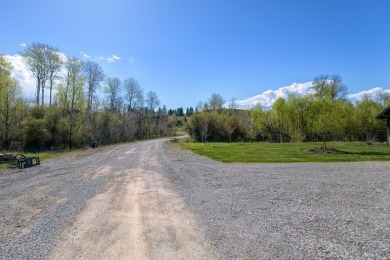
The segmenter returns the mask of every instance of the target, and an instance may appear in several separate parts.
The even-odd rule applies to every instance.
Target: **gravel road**
[[[8,169],[0,173],[0,259],[239,259],[390,259],[390,162],[266,164],[224,164],[204,158],[170,145],[164,144],[164,140],[153,140],[88,151],[74,155],[45,161],[39,166],[22,170]]]

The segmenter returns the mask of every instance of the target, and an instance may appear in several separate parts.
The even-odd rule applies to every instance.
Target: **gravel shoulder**
[[[222,164],[164,144],[164,140],[153,140],[118,146],[91,153],[45,161],[42,165],[22,170],[8,170],[0,173],[0,259],[154,259],[293,259],[330,258],[353,259],[390,259],[390,162],[331,163],[257,164]]]

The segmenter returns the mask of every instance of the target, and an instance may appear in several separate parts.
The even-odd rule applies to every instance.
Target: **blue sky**
[[[105,1],[91,0],[41,0],[31,1],[13,0],[2,3],[2,15],[0,19],[0,53],[14,55],[23,50],[21,43],[43,42],[59,48],[64,54],[85,59],[83,53],[100,62],[107,76],[123,79],[131,77],[137,79],[146,92],[150,90],[155,91],[163,104],[170,108],[194,106],[200,101],[205,101],[214,93],[220,93],[227,101],[233,97],[240,100],[296,83],[307,83],[320,74],[340,74],[351,94],[374,88],[390,89],[390,0],[351,0],[297,0],[241,1],[199,0],[195,1],[175,0],[109,0]],[[114,55],[118,59],[108,62]]]

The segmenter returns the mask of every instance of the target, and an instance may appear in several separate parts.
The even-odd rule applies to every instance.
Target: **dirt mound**
[[[351,154],[351,152],[344,151],[334,148],[317,147],[313,147],[315,148],[312,148],[304,150],[306,152],[323,153],[340,154]]]

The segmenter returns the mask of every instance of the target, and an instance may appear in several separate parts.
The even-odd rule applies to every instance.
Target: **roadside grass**
[[[367,161],[390,161],[390,147],[380,144],[368,145],[367,143],[353,142],[331,142],[327,143],[327,147],[335,148],[343,151],[350,152],[350,154],[317,153],[304,151],[311,148],[323,146],[323,143],[267,143],[263,142],[255,143],[198,143],[181,141],[180,143],[183,147],[192,151],[197,154],[208,157],[214,160],[229,163],[237,162],[248,163],[279,163],[284,162],[288,163],[295,162],[344,162]]]
[[[27,157],[34,157],[38,156],[41,162],[50,159],[57,158],[57,157],[70,155],[74,153],[78,153],[88,150],[86,149],[76,149],[72,150],[66,150],[62,152],[47,152],[35,153],[7,152],[5,153],[11,153],[15,155],[18,154],[22,154],[26,156]],[[0,171],[1,169],[5,169],[8,167],[8,163],[1,163],[0,166]]]

